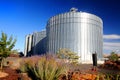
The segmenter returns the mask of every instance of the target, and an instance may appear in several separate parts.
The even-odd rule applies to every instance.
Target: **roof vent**
[[[70,12],[77,12],[78,10],[78,9],[73,7],[73,8],[70,9]]]

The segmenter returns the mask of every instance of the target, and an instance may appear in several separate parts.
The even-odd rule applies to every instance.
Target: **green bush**
[[[5,60],[11,53],[15,51],[16,50],[13,50],[14,47],[17,40],[15,38],[14,40],[12,36],[11,35],[8,39],[8,35],[6,33],[2,32],[0,38],[0,70],[4,69],[3,68],[3,64]]]
[[[117,54],[115,52],[111,52],[111,55],[109,56],[109,60],[114,61],[118,61],[118,57],[119,58]]]
[[[72,63],[77,64],[80,57],[77,55],[77,53],[71,51],[71,50],[63,48],[63,49],[58,50],[57,53],[57,57],[60,59],[62,59],[69,62],[70,63]]]

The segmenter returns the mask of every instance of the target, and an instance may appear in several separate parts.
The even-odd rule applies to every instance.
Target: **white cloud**
[[[104,42],[103,45],[103,49],[105,50],[109,50],[113,51],[120,50],[120,42],[114,43],[116,42]]]
[[[112,35],[103,35],[103,39],[120,39],[120,35],[114,34],[110,34]]]
[[[109,46],[120,47],[120,43],[118,41],[117,43],[113,42],[104,42],[105,47],[106,46]]]
[[[120,50],[120,42],[114,42],[114,40],[119,39],[120,39],[120,35],[115,34],[111,34],[109,35],[103,35],[103,39],[110,40],[112,40],[112,42],[104,42],[103,45],[103,49],[106,50],[113,51]]]

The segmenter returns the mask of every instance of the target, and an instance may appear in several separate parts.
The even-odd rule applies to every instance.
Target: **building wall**
[[[32,45],[32,38],[34,37],[30,34],[28,35],[27,36],[26,34],[25,43],[24,56],[26,56],[31,53]]]
[[[98,56],[98,58],[102,58],[103,44],[103,37],[102,39],[103,33],[103,24],[102,20],[98,17],[92,14],[87,13],[83,12],[71,11],[66,13],[65,13],[54,16],[48,20],[48,22],[46,27],[47,33],[47,52],[54,53],[60,49],[61,48],[67,48],[75,52],[81,57],[81,61],[88,61],[92,59],[92,53],[94,53],[96,52]]]
[[[27,56],[36,55],[41,54],[46,52],[46,37],[45,39],[46,35],[46,31],[42,31],[40,32],[35,32],[32,34],[27,35],[25,41],[25,46],[24,55]]]
[[[33,33],[33,55],[45,53],[46,51],[46,46],[45,48],[46,44],[45,45],[46,41],[45,39],[46,35],[46,31],[40,31],[42,32],[37,32]]]

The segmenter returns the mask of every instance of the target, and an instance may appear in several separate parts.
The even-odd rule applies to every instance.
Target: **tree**
[[[0,41],[0,68],[2,71],[3,63],[4,59],[9,56],[12,52],[13,51],[15,50],[12,50],[14,47],[17,40],[15,38],[14,40],[12,36],[9,37],[9,40],[7,34],[6,35],[3,31],[1,34]]]
[[[68,62],[73,63],[78,63],[78,59],[80,58],[77,54],[68,49],[61,49],[57,51],[57,54],[58,58],[66,60],[68,60]]]
[[[111,52],[111,55],[109,56],[109,60],[114,61],[118,61],[118,57],[119,58],[117,54],[115,52]]]

